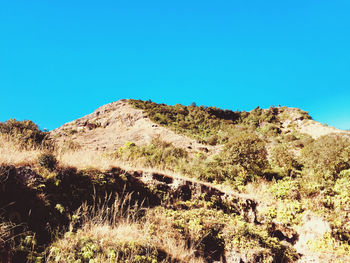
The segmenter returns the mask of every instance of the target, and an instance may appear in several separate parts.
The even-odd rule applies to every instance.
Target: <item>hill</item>
[[[350,226],[348,222],[350,214],[350,133],[323,125],[313,120],[308,113],[297,108],[273,107],[243,112],[224,110],[214,107],[158,104],[150,101],[122,100],[101,107],[92,113],[49,132],[40,131],[33,122],[11,120],[0,124],[0,209],[0,262],[254,262],[350,262]]]

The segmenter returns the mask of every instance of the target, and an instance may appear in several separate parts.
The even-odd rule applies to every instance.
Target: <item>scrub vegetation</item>
[[[313,259],[319,262],[348,262],[350,252],[350,133],[331,133],[316,137],[303,133],[299,127],[312,118],[305,111],[283,107],[257,108],[249,112],[237,112],[212,107],[157,104],[149,101],[129,100],[129,104],[145,113],[156,124],[193,139],[203,146],[195,150],[187,146],[175,146],[158,135],[144,145],[130,140],[110,151],[97,150],[88,152],[80,148],[61,147],[48,131],[41,131],[33,122],[10,120],[0,124],[0,262],[136,262],[140,263],[173,262],[294,262]],[[67,134],[66,143],[73,136],[79,136],[80,131]],[[93,129],[104,129],[102,124]],[[309,225],[315,226],[319,228],[308,229]]]

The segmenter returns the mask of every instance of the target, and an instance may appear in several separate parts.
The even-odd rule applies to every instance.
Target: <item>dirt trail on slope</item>
[[[135,143],[137,145],[142,145],[150,143],[153,138],[158,138],[164,141],[171,143],[176,147],[183,148],[190,152],[203,151],[213,153],[219,151],[219,147],[215,147],[199,143],[192,139],[174,132],[151,121],[143,111],[135,108],[128,104],[127,100],[122,100],[102,106],[92,113],[76,120],[65,124],[51,132],[51,136],[59,145],[72,144],[78,145],[85,150],[113,151],[124,145],[128,141]]]

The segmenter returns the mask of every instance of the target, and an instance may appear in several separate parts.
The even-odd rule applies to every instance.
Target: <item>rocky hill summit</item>
[[[197,140],[191,138],[173,130],[169,129],[160,122],[155,121],[150,118],[148,112],[141,108],[137,108],[129,101],[124,99],[104,105],[97,109],[92,113],[71,122],[65,124],[49,133],[60,144],[69,144],[89,150],[111,151],[119,148],[129,141],[139,145],[144,145],[149,143],[155,138],[159,138],[163,141],[173,144],[176,147],[183,148],[191,152],[206,151],[217,153],[220,147],[213,147],[209,144],[204,144]],[[327,134],[336,133],[340,133],[345,134],[350,132],[337,129],[333,127],[329,127],[313,120],[307,113],[297,108],[275,108],[277,112],[276,116],[281,116],[282,118],[276,127],[285,133],[296,131],[309,135],[315,139]],[[263,119],[258,125],[262,128],[270,123]],[[250,113],[243,112],[249,116],[244,118],[249,118]]]
[[[121,100],[102,106],[92,113],[62,126],[50,132],[40,131],[33,122],[10,120],[0,125],[0,262],[131,262],[144,263],[167,262],[237,262],[241,263],[268,262],[350,262],[350,133],[323,125],[313,120],[308,113],[296,108],[281,107],[257,108],[247,113],[203,106],[168,105],[138,100]]]
[[[213,147],[204,145],[192,139],[172,131],[153,122],[147,117],[147,113],[130,105],[127,100],[120,100],[103,106],[97,109],[92,113],[83,117],[68,123],[54,130],[50,133],[55,140],[60,144],[68,142],[88,150],[107,151],[115,150],[122,146],[127,142],[132,142],[138,145],[144,145],[150,143],[154,137],[172,144],[176,147],[182,148],[194,151],[216,151]]]

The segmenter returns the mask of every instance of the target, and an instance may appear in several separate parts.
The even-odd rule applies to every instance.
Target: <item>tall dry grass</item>
[[[83,150],[63,150],[59,148],[53,152],[61,166],[72,166],[79,169],[92,168],[103,170],[107,170],[113,167],[118,167],[120,166],[126,169],[131,169],[132,166],[128,163],[114,158],[110,158],[105,154],[99,152]],[[31,148],[25,147],[10,136],[5,134],[0,134],[0,165],[13,165],[17,166],[30,165],[36,165],[38,162],[38,156],[44,152],[44,150],[38,148],[32,147]]]
[[[18,226],[13,223],[4,220],[0,213],[0,262],[2,262],[1,260],[5,258],[8,259],[11,253],[15,246],[15,242],[14,239],[18,236],[23,234],[24,233],[20,233],[16,235],[14,235],[14,229]]]
[[[113,158],[108,157],[108,155],[97,151],[85,150],[69,150],[67,151],[59,149],[61,150],[56,151],[55,154],[60,164],[64,166],[71,166],[75,167],[79,169],[94,168],[98,169],[102,171],[110,169],[112,167],[122,167],[129,168],[130,166],[129,164],[120,160]]]
[[[75,167],[79,169],[85,169],[92,168],[97,169],[101,171],[105,171],[115,167],[118,167],[126,171],[130,170],[134,171],[137,170],[141,170],[145,172],[166,173],[164,174],[170,175],[177,178],[185,178],[180,174],[169,170],[156,167],[145,166],[142,161],[126,161],[113,156],[108,153],[95,151],[85,150],[77,150],[75,151],[57,151],[55,154],[58,161],[60,165],[65,166],[70,166]],[[191,180],[195,180],[193,177]]]
[[[1,222],[0,225],[0,250],[5,247],[5,244],[10,240],[11,236],[11,231],[13,227],[10,223]]]
[[[136,205],[130,206],[131,195],[116,198],[112,207],[107,207],[108,197],[106,202],[95,202],[95,205],[90,206],[83,204],[77,211],[73,217],[73,221],[68,232],[63,237],[54,242],[49,251],[47,262],[67,262],[67,259],[75,260],[80,251],[86,250],[82,242],[87,240],[90,242],[89,247],[94,247],[96,252],[92,257],[93,262],[136,262],[135,259],[140,257],[140,252],[147,257],[154,258],[155,251],[162,251],[167,256],[160,262],[204,263],[204,260],[195,256],[195,246],[189,247],[177,231],[170,227],[170,222],[160,222],[160,217],[154,217],[152,218],[140,215],[147,214],[146,208]],[[75,225],[78,220],[81,225],[80,229],[75,230]]]
[[[29,150],[24,148],[24,147],[9,136],[8,135],[0,134],[0,165],[27,165],[34,164],[36,161],[38,156],[41,152],[41,150],[33,148]]]

